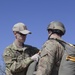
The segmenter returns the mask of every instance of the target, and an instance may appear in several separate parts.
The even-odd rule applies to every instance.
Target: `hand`
[[[33,59],[31,60],[38,61],[39,57],[40,57],[38,53],[34,55],[30,58]]]

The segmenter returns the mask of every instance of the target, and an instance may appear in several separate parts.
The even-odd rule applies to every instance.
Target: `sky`
[[[61,38],[65,41],[70,43],[75,44],[75,0],[0,0],[0,44],[1,42],[0,47],[0,63],[2,63],[2,55],[4,51],[4,50],[8,45],[12,44],[15,38],[14,37],[12,30],[13,25],[16,23],[21,22],[25,23],[27,27],[27,28],[33,33],[28,35],[26,40],[25,43],[26,44],[28,44],[36,47],[40,49],[41,49],[42,45],[44,44],[48,37],[47,28],[48,24],[52,21],[60,21],[64,24],[66,29],[66,34]]]

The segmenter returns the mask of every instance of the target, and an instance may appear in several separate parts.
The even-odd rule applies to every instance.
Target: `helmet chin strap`
[[[48,37],[48,41],[49,40],[51,36],[53,33],[54,32],[50,32]]]

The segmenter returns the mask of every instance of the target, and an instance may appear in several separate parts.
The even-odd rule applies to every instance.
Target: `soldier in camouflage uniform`
[[[39,55],[38,54],[39,49],[38,49],[35,47],[28,45],[24,44],[24,43],[26,39],[27,34],[30,34],[31,33],[27,28],[24,23],[18,22],[20,23],[16,23],[13,27],[13,32],[15,37],[15,41],[12,43],[14,44],[12,44],[7,47],[6,48],[3,55],[4,60],[6,67],[6,75],[26,75],[27,68],[31,62],[36,61],[34,60],[38,60]]]
[[[65,33],[65,28],[63,24],[61,22],[57,21],[52,21],[48,26],[48,28],[47,28],[49,36],[48,39],[43,46],[41,52],[41,57],[38,64],[38,67],[36,75],[58,75],[58,72],[61,59],[64,51],[64,47],[57,41],[56,40],[56,39],[61,40],[63,40],[61,38]]]

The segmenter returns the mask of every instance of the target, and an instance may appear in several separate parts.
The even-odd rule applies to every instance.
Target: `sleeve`
[[[4,61],[6,65],[6,66],[12,73],[19,72],[26,68],[32,61],[30,57],[27,58],[20,61],[21,62],[17,61],[18,60],[14,57],[13,56],[13,52],[8,48],[6,48],[4,54],[3,55]]]
[[[43,47],[41,53],[41,57],[38,64],[37,74],[35,75],[47,75],[51,74],[52,69],[54,64],[55,54],[56,50],[55,52],[56,48],[56,44],[55,46],[53,42],[48,42],[50,43],[46,43]]]

